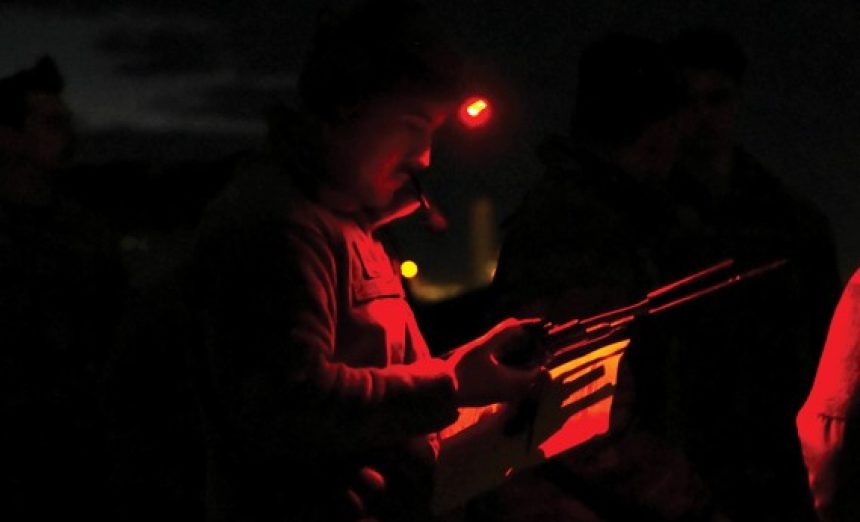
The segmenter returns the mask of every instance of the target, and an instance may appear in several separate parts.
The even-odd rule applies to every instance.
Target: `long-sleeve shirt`
[[[442,362],[431,357],[404,294],[398,274],[381,243],[373,236],[373,224],[361,214],[342,212],[309,199],[296,190],[287,175],[266,171],[241,177],[210,208],[202,226],[196,254],[195,274],[206,332],[209,422],[216,436],[214,451],[216,511],[230,519],[231,503],[241,512],[253,504],[259,515],[267,512],[258,503],[288,503],[290,512],[324,517],[328,495],[339,495],[339,480],[380,455],[392,456],[392,448],[408,448],[425,464],[433,459],[433,433],[456,419],[453,378]],[[274,484],[284,484],[284,491],[269,495],[237,482],[247,480],[248,472],[265,476],[269,494]],[[287,493],[286,476],[304,480],[304,485]]]

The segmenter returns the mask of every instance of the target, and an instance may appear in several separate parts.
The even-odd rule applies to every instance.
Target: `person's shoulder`
[[[208,206],[200,226],[199,237],[203,240],[228,237],[237,237],[249,240],[271,238],[292,233],[304,237],[316,236],[329,243],[335,242],[342,233],[342,225],[336,216],[315,201],[293,181],[292,173],[276,161],[264,155],[257,155],[246,159],[239,164],[234,178]]]
[[[791,200],[791,190],[780,177],[769,168],[757,157],[741,146],[737,146],[734,153],[733,184],[737,189],[741,189],[743,193],[754,194],[758,197],[762,197],[773,200],[778,198],[782,200]]]
[[[815,202],[796,188],[787,183],[779,176],[766,166],[754,155],[742,148],[737,148],[737,155],[738,169],[742,170],[745,183],[761,197],[763,204],[775,211],[780,210],[791,215],[798,224],[819,229],[823,227],[829,229],[829,221],[826,215]]]
[[[288,173],[283,172],[271,159],[263,155],[255,155],[246,158],[237,164],[233,178],[208,205],[203,216],[203,226],[224,226],[248,224],[264,221],[285,220],[297,203],[298,195],[290,180]]]

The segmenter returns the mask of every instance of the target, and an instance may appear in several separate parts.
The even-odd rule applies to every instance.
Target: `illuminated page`
[[[550,369],[550,381],[541,389],[533,412],[521,429],[511,434],[511,420],[521,414],[521,410],[495,405],[479,408],[461,408],[458,420],[441,433],[442,447],[435,478],[434,511],[442,513],[455,508],[475,496],[499,485],[515,473],[534,466],[608,432],[610,424],[610,415],[620,360],[629,344],[629,338],[600,345]]]

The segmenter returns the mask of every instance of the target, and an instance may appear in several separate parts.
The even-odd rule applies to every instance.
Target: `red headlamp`
[[[492,114],[492,109],[488,99],[481,96],[471,96],[464,100],[458,111],[458,116],[461,122],[468,128],[476,128],[485,125],[489,120]]]

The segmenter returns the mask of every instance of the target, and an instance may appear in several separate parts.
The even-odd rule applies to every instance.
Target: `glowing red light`
[[[483,97],[473,96],[465,100],[461,105],[459,111],[459,118],[462,123],[468,127],[473,128],[484,125],[490,118],[492,113],[492,109],[487,99]]]
[[[469,115],[474,118],[481,114],[487,107],[489,105],[483,100],[478,100],[468,106],[466,110]]]

